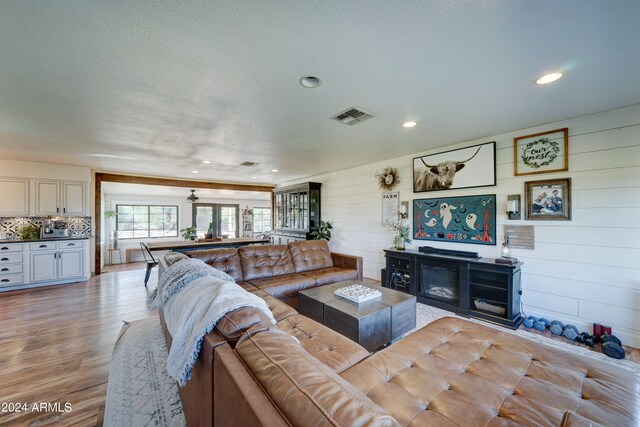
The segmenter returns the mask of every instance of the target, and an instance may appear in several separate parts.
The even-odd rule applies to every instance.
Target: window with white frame
[[[167,237],[178,237],[178,206],[152,205],[122,205],[118,204],[116,207],[116,225],[117,235],[119,239],[152,238]]]
[[[271,230],[271,209],[264,207],[253,207],[253,229],[254,233],[262,233],[267,232]]]

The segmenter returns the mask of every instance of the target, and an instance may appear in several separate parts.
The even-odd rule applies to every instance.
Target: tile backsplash
[[[20,231],[25,226],[34,224],[35,225],[41,226],[47,218],[45,217],[0,217],[0,232],[4,232],[8,240],[18,240],[20,237]],[[66,222],[69,230],[69,237],[76,238],[91,237],[91,217],[67,217],[59,219]]]

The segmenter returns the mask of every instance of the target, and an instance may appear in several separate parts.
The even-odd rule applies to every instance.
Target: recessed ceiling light
[[[319,77],[315,76],[304,76],[299,79],[299,82],[303,87],[308,88],[315,88],[319,87],[322,83],[322,81]]]
[[[257,177],[256,176],[252,176],[251,179],[257,179]]]
[[[406,128],[411,128],[415,126],[416,126],[417,123],[413,121],[408,121],[404,123],[403,124],[402,126]]]
[[[200,172],[197,170],[192,170],[192,173],[196,174]]]
[[[553,73],[547,74],[535,80],[535,84],[540,85],[542,85],[550,83],[555,81],[563,77],[563,73],[559,72],[555,72]]]
[[[272,172],[276,173],[280,171],[277,169],[272,169]]]
[[[211,164],[212,162],[207,160],[203,160],[202,163],[205,164]]]

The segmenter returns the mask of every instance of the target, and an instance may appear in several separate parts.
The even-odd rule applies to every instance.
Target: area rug
[[[110,369],[104,423],[104,427],[139,426],[182,427],[186,425],[178,392],[177,384],[166,372],[167,352],[158,317],[154,317],[125,324],[115,347]],[[418,303],[417,308],[417,326],[409,334],[442,317],[458,317],[530,339],[543,344],[575,353],[624,368],[640,376],[640,364],[627,360],[616,360],[586,348],[573,345],[531,333],[526,330],[512,330],[477,320],[460,317],[453,313]]]
[[[110,366],[109,377],[103,426],[108,427],[156,426],[161,427],[182,427],[186,425],[176,383],[168,374],[166,369],[168,352],[158,318],[156,317],[125,323],[116,342]]]

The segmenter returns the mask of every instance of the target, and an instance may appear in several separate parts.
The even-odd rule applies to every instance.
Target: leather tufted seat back
[[[302,272],[306,271],[332,267],[334,266],[327,240],[311,240],[309,241],[302,241],[289,243],[289,248],[296,272]]]
[[[254,246],[243,246],[238,249],[244,280],[248,281],[261,278],[278,276],[288,274],[295,273],[294,265],[287,245],[274,245],[260,246],[256,245]]]
[[[201,260],[210,266],[226,273],[237,281],[243,280],[241,263],[237,248],[216,248],[218,249],[200,250],[188,252],[185,254],[192,258],[196,258]]]

